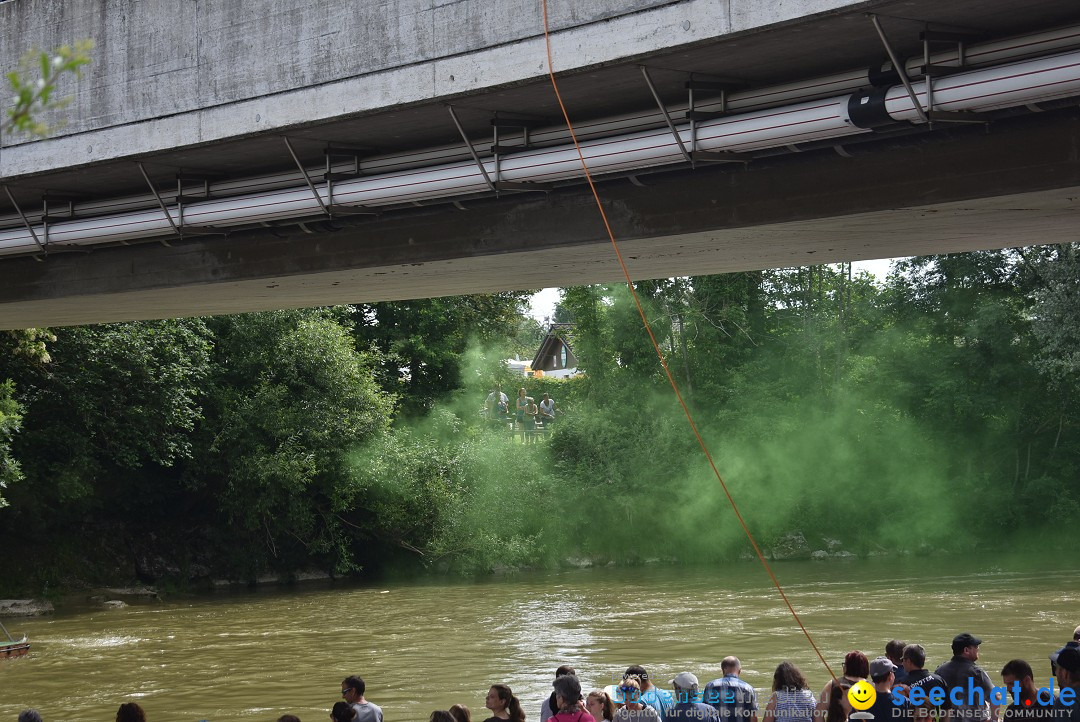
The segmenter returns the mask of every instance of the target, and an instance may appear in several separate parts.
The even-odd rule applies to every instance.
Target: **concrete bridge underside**
[[[1080,240],[1080,107],[999,121],[989,128],[966,126],[755,160],[751,165],[673,171],[602,182],[598,188],[631,273],[637,279],[967,250]],[[619,280],[621,275],[589,191],[580,183],[545,194],[520,194],[439,205],[367,220],[319,221],[293,227],[174,242],[168,247],[155,243],[94,251],[92,265],[82,252],[50,257],[46,263],[27,258],[3,260],[4,285],[0,286],[0,328],[74,324],[422,297]]]
[[[164,189],[178,171],[235,178],[297,172],[282,143],[287,135],[305,166],[317,166],[327,145],[374,147],[381,155],[451,147],[464,158],[464,146],[445,108],[453,103],[470,138],[486,144],[495,110],[562,123],[547,77],[535,0],[388,0],[384,3],[312,3],[302,0],[173,3],[169,0],[119,0],[110,11],[95,0],[22,0],[0,4],[0,63],[11,66],[24,45],[51,47],[86,35],[99,40],[94,63],[76,89],[67,124],[48,140],[0,139],[0,177],[20,206],[38,213],[46,191],[88,200],[141,198],[142,208],[156,207],[134,161],[144,162],[153,182]],[[1031,108],[985,125],[953,125],[889,136],[869,134],[816,150],[755,155],[749,164],[665,169],[601,182],[599,189],[633,278],[638,279],[1080,240],[1080,106],[1054,110]],[[89,250],[0,258],[0,328],[75,324],[435,296],[620,280],[621,275],[587,186],[575,182],[541,193],[480,197],[345,219],[309,219],[294,225]],[[658,110],[639,69],[648,65],[664,104],[685,103],[687,77],[725,77],[762,87],[883,63],[886,54],[866,14],[877,13],[901,57],[920,56],[919,32],[927,27],[963,29],[991,39],[1080,22],[1076,0],[795,0],[783,3],[737,0],[555,0],[552,38],[564,96],[575,121]],[[0,222],[17,228],[14,207],[0,194]]]

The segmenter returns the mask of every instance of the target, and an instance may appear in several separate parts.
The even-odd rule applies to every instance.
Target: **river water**
[[[720,658],[733,653],[743,660],[745,678],[762,692],[770,686],[772,669],[784,658],[797,663],[818,691],[828,676],[759,565],[750,562],[709,569],[655,566],[524,573],[474,582],[441,579],[367,586],[344,585],[229,593],[144,603],[110,611],[67,603],[50,617],[5,620],[10,630],[28,632],[34,645],[30,656],[0,663],[0,719],[13,720],[24,707],[37,707],[47,722],[111,721],[120,702],[139,701],[151,722],[257,720],[272,722],[283,713],[295,713],[305,722],[325,722],[345,676],[357,673],[367,681],[369,699],[383,706],[387,722],[422,722],[431,711],[459,702],[470,706],[477,721],[487,717],[482,702],[491,682],[509,683],[534,722],[557,665],[574,664],[587,689],[612,683],[630,663],[643,664],[658,681],[690,669],[704,682],[720,675]],[[791,600],[835,670],[846,651],[860,649],[875,657],[891,637],[925,645],[931,668],[948,658],[950,639],[967,630],[984,639],[981,662],[998,684],[1000,667],[1012,657],[1031,661],[1039,686],[1050,684],[1048,654],[1069,639],[1080,619],[1079,562],[1048,556],[957,558],[887,558],[779,563],[774,567]]]

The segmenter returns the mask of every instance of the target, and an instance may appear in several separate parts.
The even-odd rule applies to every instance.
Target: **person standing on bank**
[[[940,666],[934,672],[945,681],[951,697],[953,688],[961,688],[965,704],[951,706],[952,716],[964,719],[968,722],[981,722],[998,719],[998,705],[994,703],[991,693],[993,685],[987,673],[975,664],[979,657],[979,650],[982,640],[966,632],[955,636],[952,642],[953,658]],[[969,685],[982,689],[982,702],[975,704],[966,704],[969,697]]]
[[[525,412],[524,441],[527,443],[534,443],[536,439],[536,423],[538,416],[538,407],[532,397],[528,397]]]
[[[556,696],[558,711],[548,722],[596,722],[595,718],[583,708],[580,683],[575,675],[563,675],[555,680],[553,684]]]
[[[525,715],[518,699],[514,696],[510,687],[504,684],[496,684],[491,686],[485,700],[485,707],[492,712],[492,716],[488,718],[485,722],[525,722]]]
[[[815,722],[816,700],[799,668],[788,660],[778,665],[774,672],[772,688],[773,693],[764,711],[764,722]]]
[[[605,690],[598,690],[591,691],[586,698],[585,706],[587,711],[591,714],[596,722],[613,722],[615,711],[615,706],[611,698]]]
[[[847,694],[851,687],[860,680],[864,680],[869,674],[869,660],[861,651],[853,650],[845,656],[843,664],[843,674],[839,679],[829,681],[823,689],[818,699],[817,710],[819,714],[824,712],[825,722],[846,722],[851,710]]]
[[[719,722],[719,713],[713,706],[700,702],[699,680],[692,672],[682,672],[669,681],[672,686],[675,703],[667,712],[665,716],[665,722]]]
[[[529,398],[526,393],[526,389],[522,386],[519,390],[515,403],[515,414],[517,422],[522,425],[523,429],[524,422],[525,410],[529,402]]]
[[[660,718],[664,719],[668,710],[675,704],[671,693],[652,684],[650,676],[645,668],[640,665],[630,665],[624,674],[624,681],[631,677],[637,679],[640,689],[640,699],[643,704],[655,710]]]
[[[541,706],[539,722],[547,722],[548,719],[555,715],[558,710],[555,690],[553,689],[549,697],[542,702]],[[560,665],[555,672],[555,679],[565,675],[576,675],[575,669],[569,665]],[[554,681],[552,687],[554,688]]]
[[[875,720],[893,720],[894,710],[907,711],[894,705],[891,696],[891,691],[894,684],[896,667],[888,656],[880,656],[869,662],[869,677],[875,689],[876,695],[875,701],[866,711],[873,715]]]
[[[615,703],[620,705],[613,717],[614,722],[660,722],[661,718],[656,709],[643,703],[640,683],[635,675],[627,675],[616,691]]]
[[[355,722],[383,722],[383,712],[379,706],[365,699],[366,684],[363,679],[357,676],[349,676],[342,681],[342,696],[356,711]]]
[[[757,722],[758,705],[756,692],[752,686],[740,678],[741,670],[741,662],[736,656],[727,656],[721,662],[722,678],[713,680],[707,683],[704,689],[703,703],[713,706],[719,713],[720,719],[725,722]]]
[[[925,669],[926,658],[925,649],[920,644],[910,644],[904,647],[902,655],[902,664],[906,672],[906,681],[908,704],[914,718],[920,720],[930,717],[934,717],[938,719],[942,718],[942,705],[935,705],[931,700],[931,694],[944,700],[947,693],[947,686],[941,677]],[[917,689],[922,691],[915,696],[923,701],[917,704],[911,702],[912,695],[911,691]],[[936,693],[935,689],[940,689],[941,693]]]

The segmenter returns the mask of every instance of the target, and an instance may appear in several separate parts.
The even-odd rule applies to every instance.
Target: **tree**
[[[20,464],[14,456],[11,448],[12,442],[21,425],[23,406],[15,399],[15,386],[11,378],[0,382],[0,493],[9,484],[21,480],[23,476]],[[10,362],[15,359],[26,360],[39,363],[46,363],[50,360],[45,345],[45,341],[55,341],[55,336],[40,328],[0,332],[0,354]],[[2,493],[0,494],[0,509],[7,505]],[[0,379],[5,370],[0,365]]]
[[[205,488],[231,526],[226,536],[237,549],[236,562],[254,573],[269,568],[288,570],[316,561],[348,570],[353,562],[349,546],[353,531],[342,517],[356,500],[351,491],[348,456],[352,449],[387,428],[394,399],[376,386],[372,369],[380,359],[372,354],[358,352],[351,337],[347,308],[259,313],[213,319],[209,322],[215,333],[214,373],[207,387],[207,420],[201,432],[206,444],[204,455],[192,469],[189,485]]]
[[[514,339],[520,337],[522,312],[531,293],[524,291],[491,294],[375,303],[356,306],[352,315],[358,347],[376,349],[379,353],[380,385],[401,398],[401,410],[404,416],[419,416],[431,409],[434,403],[462,386],[460,363],[462,356],[473,342],[499,348],[509,354]]]
[[[41,111],[62,106],[64,102],[53,95],[60,80],[66,74],[79,75],[81,66],[89,62],[88,52],[93,46],[92,41],[82,41],[73,47],[64,46],[51,53],[31,52],[24,56],[20,69],[8,73],[6,77],[14,98],[12,106],[7,111],[7,118],[0,122],[0,141],[7,133],[20,132],[43,136],[51,129],[37,117]],[[11,380],[0,381],[0,492],[10,483],[22,478],[20,466],[11,451],[11,443],[21,424],[21,407],[14,399],[15,389]],[[23,343],[40,341],[48,332],[39,335],[35,329],[10,334]],[[0,493],[0,508],[7,504]],[[36,74],[41,73],[32,81],[23,79]],[[40,353],[47,356],[42,343]]]
[[[7,505],[2,493],[8,484],[18,481],[23,478],[19,463],[11,454],[11,442],[21,423],[21,407],[13,398],[14,384],[9,380],[0,383],[0,509]]]
[[[198,318],[167,321],[110,324],[59,329],[51,346],[51,363],[29,358],[12,369],[26,407],[23,430],[15,445],[28,479],[32,481],[34,504],[63,504],[92,497],[105,504],[109,499],[99,485],[115,485],[126,477],[132,484],[144,467],[168,468],[191,455],[190,434],[201,414],[199,391],[208,369],[209,343],[205,326]],[[119,498],[126,494],[123,486],[113,489]]]

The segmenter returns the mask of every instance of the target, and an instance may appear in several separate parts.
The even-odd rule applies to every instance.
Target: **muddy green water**
[[[0,662],[0,719],[13,720],[24,707],[37,707],[47,722],[111,721],[120,702],[136,700],[147,710],[149,722],[272,720],[294,712],[305,722],[326,722],[344,676],[357,673],[367,681],[369,698],[383,707],[387,722],[420,722],[433,710],[459,702],[470,706],[476,720],[484,720],[483,698],[491,682],[507,682],[521,699],[531,722],[535,722],[557,664],[573,663],[588,688],[609,684],[630,663],[641,663],[660,681],[690,669],[704,682],[720,675],[719,660],[730,653],[743,659],[745,679],[761,690],[770,686],[773,667],[783,659],[795,660],[818,690],[828,677],[759,566],[748,563],[719,568],[638,567],[523,574],[477,582],[438,581],[232,593],[135,605],[115,612],[68,604],[48,618],[5,620],[9,629],[28,632],[35,647],[28,657]],[[1017,657],[1031,661],[1039,684],[1049,684],[1048,654],[1067,640],[1080,620],[1079,562],[1048,556],[964,559],[879,559],[776,564],[776,570],[792,601],[831,663],[856,647],[875,657],[892,637],[926,645],[932,667],[947,658],[949,639],[961,630],[984,637],[981,663],[998,683],[1002,663]]]

